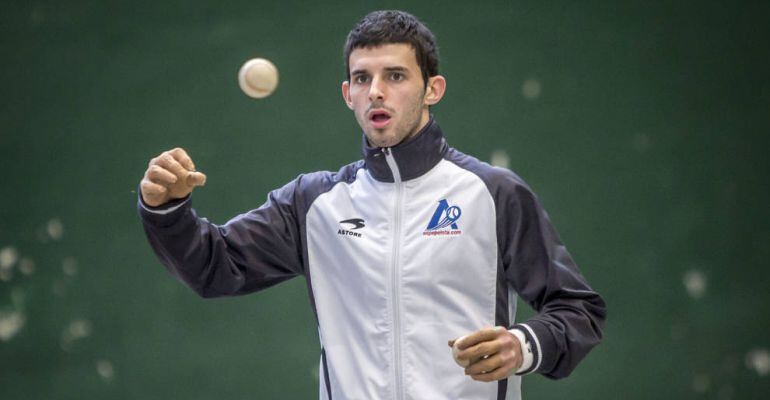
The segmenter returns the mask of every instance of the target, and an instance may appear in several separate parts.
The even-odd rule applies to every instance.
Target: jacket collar
[[[398,144],[390,149],[400,173],[402,181],[414,179],[424,174],[434,167],[443,157],[447,150],[448,146],[439,126],[431,115],[430,119],[423,129],[407,141]],[[363,153],[366,166],[370,173],[376,180],[384,182],[395,182],[391,170],[387,163],[383,148],[369,146],[365,135],[363,135]]]

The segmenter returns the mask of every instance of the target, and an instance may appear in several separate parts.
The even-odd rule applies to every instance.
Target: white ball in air
[[[239,71],[238,76],[239,85],[242,91],[247,95],[253,98],[261,99],[266,97],[273,93],[278,84],[278,71],[275,65],[267,59],[261,58],[255,58],[245,62]]]

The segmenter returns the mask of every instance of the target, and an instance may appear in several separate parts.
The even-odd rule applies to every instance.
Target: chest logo
[[[359,229],[365,227],[365,222],[363,219],[359,218],[352,218],[354,219],[349,219],[341,221],[340,220],[340,224],[348,224],[350,225],[349,229],[354,230]]]
[[[463,233],[459,228],[457,222],[460,219],[462,212],[459,206],[450,206],[446,199],[441,199],[430,220],[426,229],[422,235],[426,236],[453,235],[459,235]]]
[[[348,220],[338,221],[343,228],[338,229],[338,235],[345,236],[351,236],[361,238],[362,234],[354,231],[365,227],[365,220],[359,218],[346,219]]]

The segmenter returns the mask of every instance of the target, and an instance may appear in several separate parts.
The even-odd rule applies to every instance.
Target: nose
[[[374,77],[371,83],[369,93],[369,99],[371,103],[377,100],[384,100],[385,90],[384,86],[384,82],[378,77]]]

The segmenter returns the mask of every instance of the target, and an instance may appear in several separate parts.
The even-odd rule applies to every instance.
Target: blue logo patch
[[[447,199],[441,199],[424,233],[425,236],[444,235],[459,235],[461,232],[458,227],[457,222],[462,214],[460,207],[456,206],[449,206]],[[445,229],[449,226],[449,230]]]

